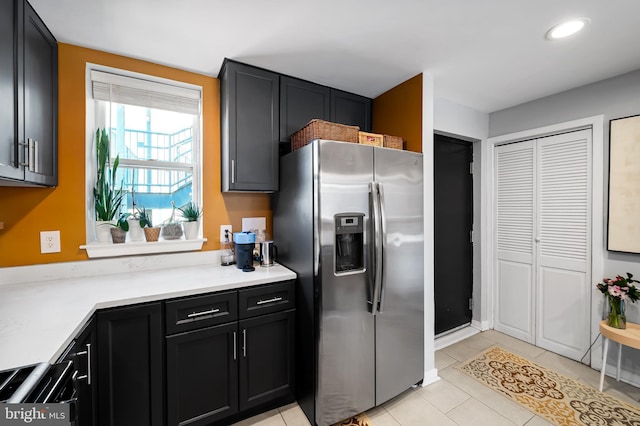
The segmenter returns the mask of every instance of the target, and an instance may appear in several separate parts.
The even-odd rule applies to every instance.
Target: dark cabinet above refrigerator
[[[318,119],[359,126],[362,131],[372,131],[372,100],[368,98],[230,60],[226,58],[220,73],[221,101],[221,179],[223,192],[276,192],[279,188],[279,156],[290,152],[290,136],[313,119]]]

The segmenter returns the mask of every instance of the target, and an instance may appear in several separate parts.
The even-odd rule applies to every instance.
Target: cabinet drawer
[[[294,308],[295,306],[295,297],[294,288],[295,280],[279,283],[245,289],[239,291],[239,314],[241,319]]]
[[[238,312],[237,295],[236,291],[231,291],[187,298],[178,300],[168,301],[165,303],[166,309],[166,334],[168,335],[224,323],[237,320],[238,316]]]

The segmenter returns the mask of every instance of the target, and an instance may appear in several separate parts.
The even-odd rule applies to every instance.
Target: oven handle
[[[43,400],[43,403],[49,403],[54,402],[53,399],[57,397],[57,395],[61,389],[65,386],[66,382],[72,375],[71,371],[73,370],[73,361],[70,360],[63,363],[65,366],[63,371],[56,379],[54,384]]]
[[[45,362],[38,365],[29,375],[16,390],[11,397],[7,399],[6,403],[22,403],[27,396],[38,383],[43,375],[48,371],[51,365]]]

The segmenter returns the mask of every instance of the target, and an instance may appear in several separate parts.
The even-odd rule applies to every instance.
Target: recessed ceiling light
[[[585,27],[591,21],[587,18],[577,18],[566,21],[555,26],[548,30],[546,34],[546,38],[550,40],[555,40],[567,37],[572,35],[576,33]]]

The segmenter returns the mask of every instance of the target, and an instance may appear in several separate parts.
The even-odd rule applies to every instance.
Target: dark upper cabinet
[[[360,131],[371,132],[372,126],[372,99],[339,90],[331,89],[331,121],[343,124],[360,126]]]
[[[97,312],[97,337],[98,351],[97,370],[98,410],[97,417],[99,426],[160,426],[164,425],[163,401],[164,397],[163,382],[163,338],[162,325],[163,321],[161,303],[157,302],[102,311]]]
[[[0,185],[31,184],[50,186],[57,186],[57,115],[58,53],[56,40],[29,3],[23,0],[4,0],[0,7]]]
[[[20,180],[24,180],[24,169],[18,166],[17,151],[17,97],[18,93],[17,84],[18,50],[17,25],[19,8],[14,0],[2,0],[0,4],[0,177]]]
[[[249,191],[272,192],[278,190],[278,174],[279,112],[280,94],[278,74],[225,59],[220,75],[221,93],[221,149],[222,191]]]
[[[286,143],[290,142],[290,136],[313,119],[330,120],[330,88],[306,81],[291,77],[285,76],[281,76],[280,81],[280,142]]]

